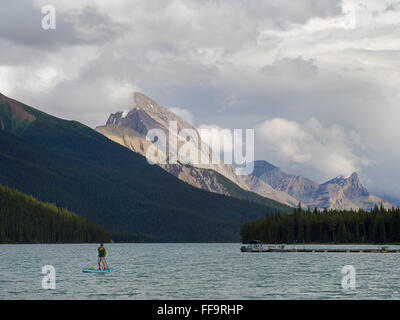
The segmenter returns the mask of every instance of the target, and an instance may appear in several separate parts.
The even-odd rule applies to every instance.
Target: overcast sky
[[[222,128],[256,128],[256,159],[265,159],[291,173],[304,175],[320,183],[338,175],[348,175],[355,171],[359,172],[362,180],[369,190],[386,197],[400,199],[400,89],[400,1],[386,0],[341,1],[337,0],[127,0],[115,1],[89,0],[2,0],[0,11],[0,92],[58,117],[77,120],[91,127],[104,124],[110,112],[131,108],[133,91],[141,91],[161,104],[183,114],[197,126],[218,126]],[[42,7],[49,4],[56,8],[56,30],[42,30]]]

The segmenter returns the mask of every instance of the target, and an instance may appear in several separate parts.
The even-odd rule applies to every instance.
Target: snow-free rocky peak
[[[317,183],[304,177],[285,173],[279,168],[272,165],[266,161],[256,161],[254,166],[255,168],[253,174],[276,189],[286,192],[290,195],[300,200],[302,204],[312,207],[334,209],[359,209],[357,208],[370,209],[376,204],[382,203],[385,207],[390,208],[395,205],[386,200],[376,196],[368,191],[363,185],[359,176],[356,172],[347,177],[341,176],[336,177],[322,184]]]

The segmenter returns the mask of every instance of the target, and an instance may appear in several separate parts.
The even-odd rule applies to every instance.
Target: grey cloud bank
[[[320,183],[340,174],[347,175],[356,169],[369,190],[379,194],[400,200],[399,141],[400,96],[397,87],[400,80],[400,10],[397,2],[381,0],[345,1],[288,0],[246,1],[238,0],[178,1],[46,1],[10,1],[6,0],[0,11],[0,92],[57,116],[80,121],[92,127],[105,123],[109,113],[128,108],[133,104],[132,91],[142,91],[163,105],[169,106],[192,121],[197,126],[206,125],[230,128],[256,128],[256,158],[269,160],[288,172],[304,175]],[[52,4],[57,11],[57,30],[41,30],[41,6]],[[346,28],[346,16],[342,8],[349,5],[355,8],[356,28]]]

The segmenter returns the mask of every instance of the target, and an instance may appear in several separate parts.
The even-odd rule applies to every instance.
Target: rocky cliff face
[[[320,186],[315,182],[309,179],[299,176],[288,174],[284,172],[279,168],[266,161],[255,161],[253,175],[257,177],[264,182],[272,186],[274,189],[282,191],[287,193],[304,203],[309,202],[310,198],[314,197]]]
[[[299,200],[285,192],[274,188],[265,182],[253,175],[249,175],[247,176],[243,176],[242,178],[250,190],[262,196],[282,202],[293,207],[298,207]]]
[[[355,171],[351,176],[347,177],[340,176],[333,179],[321,185],[322,188],[328,188],[334,186],[339,187],[343,192],[344,197],[349,200],[353,203],[353,207],[358,208],[372,208],[375,204],[379,205],[382,204],[386,208],[396,207],[396,205],[369,192],[362,184],[359,176]]]
[[[214,172],[210,170],[177,164],[160,164],[158,165],[181,180],[198,188],[212,192],[216,192],[222,194],[229,195],[229,194],[225,187],[219,183],[217,178]],[[146,140],[146,137],[131,129],[126,127],[109,124],[105,126],[100,126],[96,128],[96,131],[102,134],[112,140],[128,148],[133,151],[145,156],[148,148],[151,144],[151,142]]]
[[[321,185],[309,179],[299,176],[288,174],[284,172],[279,168],[274,166],[266,161],[255,161],[253,174],[263,181],[269,184],[274,188],[285,192],[300,200],[301,203],[312,208],[317,207],[319,208],[354,209],[362,208],[367,209],[373,208],[375,204],[382,204],[387,208],[396,207],[393,203],[376,196],[371,193],[363,186],[357,172],[348,177],[339,176],[326,182]]]
[[[166,108],[163,107],[153,100],[140,93],[135,93],[135,106],[129,111],[121,111],[111,114],[108,119],[105,126],[100,126],[95,129],[110,139],[128,148],[145,156],[148,148],[152,144],[145,139],[148,131],[152,129],[160,129],[169,137],[176,140],[177,137],[175,132],[170,132],[169,127],[170,121],[175,121],[179,132],[184,129],[191,129],[195,132],[199,138],[198,145],[198,157],[208,157],[211,161],[212,157],[212,150],[208,147],[207,153],[201,147],[201,142],[199,133],[194,127]],[[213,192],[229,195],[226,187],[218,181],[214,171],[224,176],[244,190],[256,192],[260,195],[283,203],[292,206],[298,203],[298,200],[284,192],[276,190],[264,182],[255,177],[240,176],[236,175],[235,168],[229,164],[212,164],[210,160],[210,164],[196,164],[192,166],[185,166],[181,164],[160,164],[160,166],[180,179],[194,186]],[[165,156],[167,163],[170,163],[168,152]],[[179,148],[185,141],[183,141],[177,143]],[[169,148],[168,138],[165,146]]]

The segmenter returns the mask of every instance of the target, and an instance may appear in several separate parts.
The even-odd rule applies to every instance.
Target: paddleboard
[[[85,273],[98,273],[111,272],[116,270],[113,269],[99,270],[94,268],[86,268],[82,270]]]

